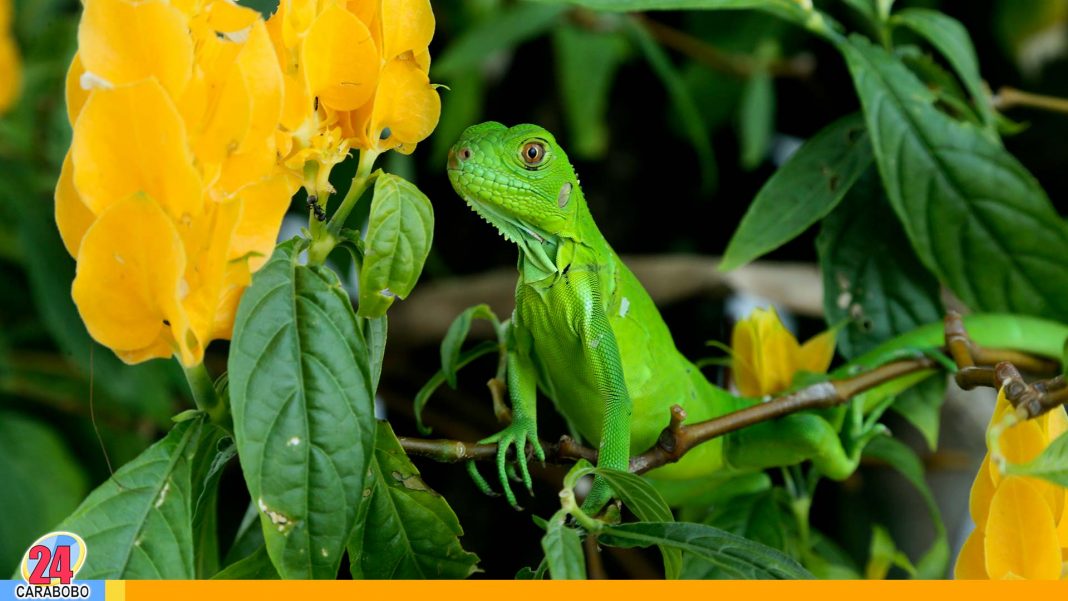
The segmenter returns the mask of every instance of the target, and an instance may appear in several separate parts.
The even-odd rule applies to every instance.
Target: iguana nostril
[[[459,153],[459,157],[461,161],[466,161],[472,157],[472,150],[468,147],[463,147]]]

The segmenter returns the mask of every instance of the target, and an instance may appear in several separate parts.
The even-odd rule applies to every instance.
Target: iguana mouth
[[[556,271],[555,259],[558,240],[539,229],[524,222],[520,219],[504,214],[491,204],[479,201],[464,193],[463,199],[481,218],[496,228],[503,237],[520,247],[520,258],[547,275]]]
[[[514,217],[505,215],[490,204],[482,202],[467,195],[463,195],[464,200],[483,220],[497,228],[503,237],[514,243],[521,244],[526,236],[540,243],[544,243],[549,236],[539,229],[526,223],[522,220]]]

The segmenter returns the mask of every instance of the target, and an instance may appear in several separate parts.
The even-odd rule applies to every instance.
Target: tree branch
[[[1068,113],[1068,99],[1036,94],[1023,91],[1010,87],[1002,86],[993,97],[993,106],[998,110],[1002,111],[1017,107],[1026,107],[1061,113]]]
[[[653,447],[630,460],[630,472],[641,473],[677,461],[696,446],[740,429],[804,410],[832,407],[846,403],[859,394],[903,376],[939,367],[938,363],[927,356],[890,362],[854,376],[817,383],[734,412],[695,424],[685,425],[686,414],[680,405],[672,405],[670,421]],[[1027,385],[1015,364],[1023,366],[1031,373],[1048,374],[1057,373],[1058,365],[1052,361],[1011,350],[979,348],[968,336],[959,313],[951,312],[945,318],[946,345],[943,350],[953,358],[959,369],[954,377],[962,388],[969,389],[981,386],[998,388],[1005,387],[1007,400],[1030,417],[1035,417],[1068,402],[1068,381],[1062,375]],[[400,442],[406,453],[445,462],[495,460],[498,445],[467,443],[451,440],[430,440],[400,437]],[[571,463],[581,458],[596,464],[597,451],[579,444],[566,435],[555,443],[542,442],[547,463]],[[528,461],[533,454],[528,450]]]

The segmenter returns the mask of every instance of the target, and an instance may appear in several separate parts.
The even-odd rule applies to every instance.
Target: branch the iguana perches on
[[[630,470],[639,473],[676,461],[697,445],[740,429],[802,410],[831,407],[845,403],[859,394],[902,376],[938,367],[933,359],[923,357],[894,361],[847,378],[816,383],[756,405],[699,423],[685,425],[686,414],[679,406],[672,407],[671,420],[654,447],[630,459]],[[951,356],[959,369],[954,376],[958,384],[966,390],[981,387],[1006,388],[1006,397],[1014,407],[1023,407],[1030,419],[1068,402],[1068,381],[1061,375],[1027,384],[1021,375],[1019,368],[1038,376],[1055,374],[1059,365],[1046,359],[1011,350],[981,348],[970,339],[958,314],[951,312],[945,319],[946,352]],[[431,440],[401,437],[401,443],[407,454],[425,457],[442,462],[456,462],[472,460],[494,460],[498,445],[467,443],[451,440]],[[595,463],[598,451],[576,443],[570,436],[564,436],[556,443],[542,442],[547,463],[568,464],[582,458]]]

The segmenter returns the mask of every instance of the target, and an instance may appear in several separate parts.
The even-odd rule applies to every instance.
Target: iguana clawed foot
[[[533,420],[518,418],[498,433],[479,441],[480,444],[496,443],[498,447],[496,459],[498,474],[506,500],[517,510],[521,509],[517,502],[511,487],[508,471],[508,452],[514,444],[516,452],[515,462],[518,466],[521,480],[532,495],[532,481],[527,464],[527,446],[529,442],[534,457],[541,461],[545,462],[545,453],[538,440],[536,424]],[[480,475],[474,462],[468,462],[468,471],[478,488],[484,493],[490,495],[496,494],[486,480]]]

